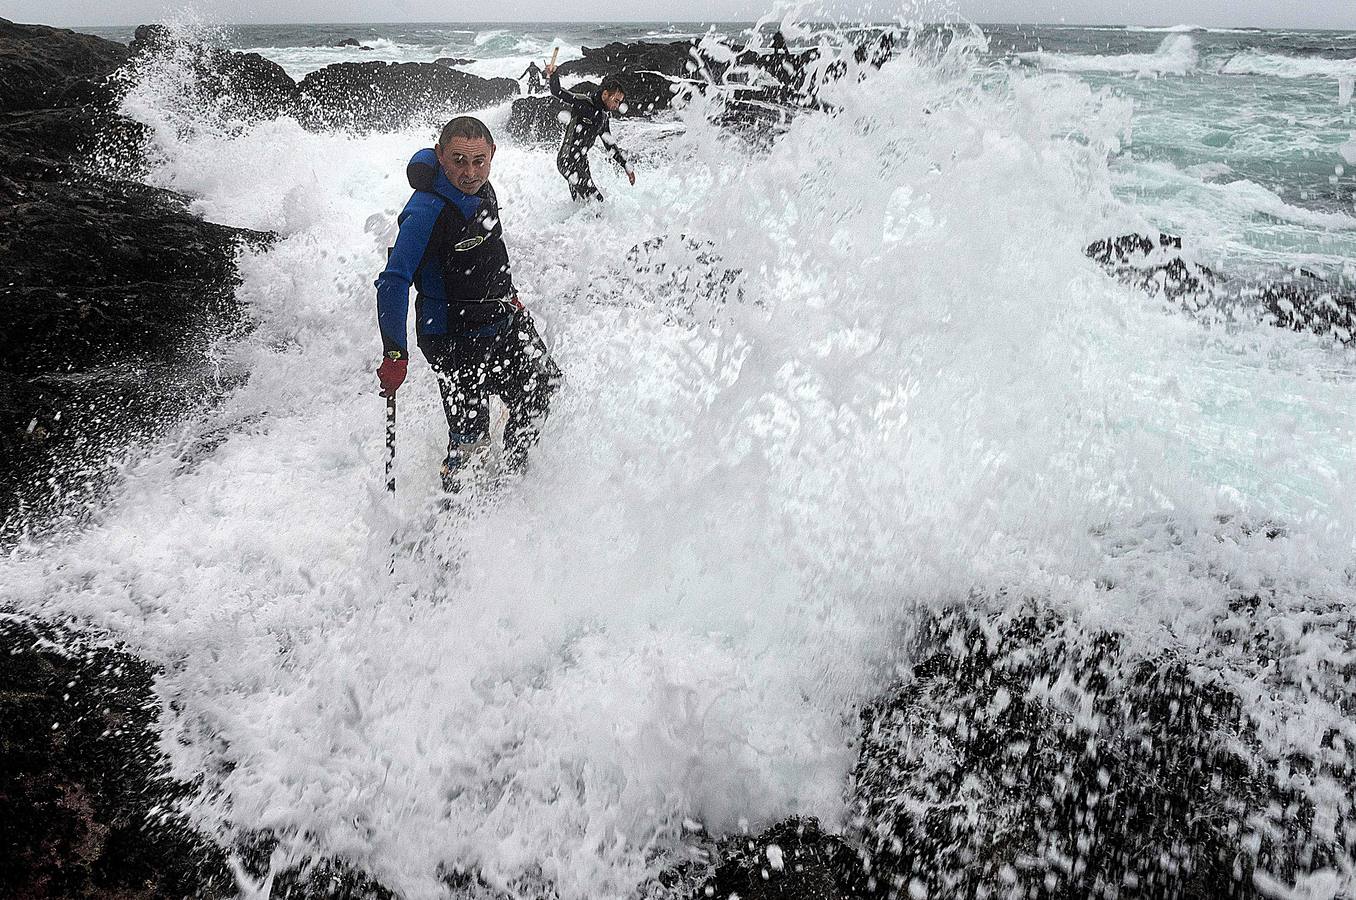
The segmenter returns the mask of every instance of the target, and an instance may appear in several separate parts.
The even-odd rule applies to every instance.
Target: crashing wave
[[[1050,53],[1044,50],[1018,54],[1022,60],[1047,70],[1067,72],[1101,72],[1134,74],[1144,76],[1185,75],[1196,69],[1199,57],[1194,40],[1187,35],[1174,35],[1165,39],[1155,52],[1147,54],[1095,55]]]
[[[1235,54],[1219,69],[1221,75],[1253,75],[1289,79],[1319,77],[1342,79],[1356,77],[1356,59],[1342,59],[1317,56],[1296,56],[1267,53],[1255,50],[1249,50]]]

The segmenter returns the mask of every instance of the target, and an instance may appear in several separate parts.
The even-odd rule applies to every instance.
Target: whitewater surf
[[[426,121],[393,133],[310,132],[289,117],[248,124],[185,103],[192,74],[174,65],[149,70],[123,103],[153,134],[151,182],[187,193],[208,220],[278,233],[268,250],[241,250],[238,294],[254,329],[220,348],[222,364],[249,378],[183,436],[224,435],[203,458],[182,466],[178,446],[145,447],[93,523],[15,548],[0,561],[6,603],[21,612],[90,627],[157,665],[163,749],[177,777],[195,784],[191,821],[227,845],[244,833],[277,836],[274,872],[317,858],[342,858],[404,897],[447,897],[461,872],[510,897],[629,898],[714,836],[753,832],[796,814],[838,831],[853,824],[844,799],[862,737],[858,712],[910,669],[907,638],[932,611],[956,605],[1000,611],[1034,601],[1083,627],[1115,630],[1131,653],[1168,655],[1247,700],[1264,759],[1345,757],[1353,740],[1350,623],[1356,513],[1356,401],[1350,352],[1329,340],[1245,321],[1216,326],[1106,276],[1083,253],[1093,239],[1160,226],[1123,197],[1135,104],[1067,74],[1087,70],[1180,78],[1200,65],[1193,36],[1172,33],[1149,54],[1111,54],[1076,66],[1045,55],[995,69],[982,31],[958,26],[944,41],[918,40],[864,81],[846,77],[822,89],[836,115],[799,115],[768,149],[715,126],[701,95],[660,121],[617,123],[639,179],[596,166],[606,205],[577,212],[546,149],[500,141],[493,169],[516,284],[567,377],[523,481],[472,517],[427,516],[446,439],[434,380],[418,360],[402,393],[396,498],[385,490],[384,407],[372,373],[379,356],[371,284],[395,235],[406,159],[435,135]],[[1206,220],[1217,206],[1322,237],[1306,254],[1338,271],[1353,234],[1351,209],[1307,209],[1245,179],[1220,188],[1205,178],[1180,218]],[[1212,637],[1240,593],[1271,598],[1263,631],[1277,642],[1263,663]],[[425,529],[417,562],[390,574],[391,537],[417,522]],[[1295,787],[1335,821],[1351,812],[1337,782]],[[713,291],[695,244],[715,248],[718,270],[740,272],[738,297]],[[661,267],[628,265],[626,252],[658,237]],[[463,37],[479,48],[522,38],[482,30]],[[1253,257],[1210,227],[1202,232],[1236,257]],[[504,105],[481,113],[499,135],[509,114]]]

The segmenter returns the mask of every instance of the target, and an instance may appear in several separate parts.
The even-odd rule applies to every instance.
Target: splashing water
[[[1185,75],[1196,69],[1199,60],[1194,40],[1186,35],[1174,35],[1165,39],[1155,52],[1147,54],[1091,55],[1062,54],[1039,51],[1021,54],[1021,58],[1051,71],[1132,73],[1140,76]]]
[[[148,75],[127,102],[133,114],[156,127],[156,182],[191,193],[206,218],[281,233],[272,251],[242,255],[240,295],[259,327],[227,352],[251,379],[177,447],[149,448],[95,527],[0,560],[7,599],[25,612],[87,621],[163,667],[164,746],[179,777],[204,779],[195,820],[224,836],[266,828],[285,839],[280,865],[314,855],[342,855],[405,896],[441,896],[447,873],[473,870],[498,890],[545,881],[563,898],[623,898],[682,854],[687,819],[723,834],[801,812],[837,824],[857,730],[851,710],[884,685],[893,632],[918,607],[980,595],[1040,596],[1088,620],[1117,623],[1148,646],[1207,622],[1223,599],[1196,571],[1218,553],[1203,540],[1155,545],[1150,565],[1089,538],[1164,516],[1203,534],[1222,513],[1288,521],[1294,553],[1230,560],[1235,581],[1350,598],[1356,406],[1346,354],[1280,331],[1213,331],[1107,279],[1082,256],[1086,243],[1135,218],[1113,197],[1108,162],[1130,128],[1130,106],[1066,77],[981,66],[982,36],[959,33],[943,53],[907,52],[868,81],[825,88],[837,116],[804,116],[766,153],[708,125],[700,100],[677,116],[678,129],[620,123],[615,130],[639,163],[636,188],[599,166],[606,207],[575,209],[547,151],[501,144],[493,167],[518,289],[548,331],[567,380],[525,479],[496,502],[463,516],[433,512],[444,427],[435,388],[420,360],[402,394],[398,498],[382,493],[382,409],[372,372],[378,355],[371,286],[407,194],[403,162],[432,135],[307,133],[290,119],[228,129],[170,119],[182,87]],[[624,263],[629,249],[659,236],[670,265],[702,266],[684,248],[697,241],[740,272],[740,301],[686,288]],[[185,462],[197,434],[228,427],[231,435],[206,457]],[[401,546],[391,574],[392,533],[423,537]],[[1115,586],[1093,589],[1109,567]]]

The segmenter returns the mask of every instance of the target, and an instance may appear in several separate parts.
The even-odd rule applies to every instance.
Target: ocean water
[[[639,172],[634,189],[600,160],[601,209],[572,206],[549,149],[501,144],[493,165],[516,282],[568,378],[525,479],[493,502],[452,516],[436,509],[444,427],[434,384],[419,359],[401,393],[397,497],[385,494],[373,284],[407,195],[404,161],[432,138],[424,127],[388,134],[309,133],[289,119],[244,125],[183,104],[185,71],[153,67],[126,99],[126,111],[154,129],[152,182],[186,192],[210,220],[279,232],[272,250],[242,252],[239,295],[258,327],[219,351],[222,368],[249,379],[170,445],[136,449],[111,500],[90,525],[11,548],[0,561],[5,600],[20,610],[89,623],[162,667],[163,746],[180,776],[201,781],[194,819],[224,836],[266,828],[284,837],[274,866],[339,854],[408,897],[448,896],[444,874],[472,870],[500,891],[549,883],[563,900],[625,897],[708,835],[739,833],[799,812],[839,827],[861,705],[890,681],[897,633],[924,609],[978,597],[1036,598],[1074,618],[1123,631],[1134,647],[1185,654],[1248,697],[1270,753],[1310,750],[1328,727],[1349,733],[1347,685],[1317,664],[1302,679],[1251,670],[1201,638],[1238,592],[1270,591],[1277,634],[1296,634],[1292,661],[1344,659],[1356,536],[1356,392],[1352,352],[1323,339],[1240,322],[1225,329],[1113,281],[1083,256],[1089,241],[1143,227],[1179,230],[1202,261],[1235,272],[1356,277],[1356,121],[1351,102],[1356,35],[956,26],[942,43],[924,38],[872,76],[825,89],[838,115],[800,117],[770,149],[755,149],[710,124],[702,99],[653,122],[620,121],[614,130]],[[446,26],[241,27],[208,33],[275,59],[296,75],[337,60],[475,57],[478,74],[517,74],[530,58],[620,39],[679,39],[707,32],[705,26]],[[1233,554],[1214,537],[1222,518],[1284,524],[1286,540]],[[740,299],[721,303],[690,240],[736,271]],[[659,236],[665,274],[628,264],[629,249]],[[376,50],[331,48],[352,35]],[[506,122],[504,107],[483,112],[492,129]]]

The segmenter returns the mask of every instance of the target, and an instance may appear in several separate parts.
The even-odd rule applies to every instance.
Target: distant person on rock
[[[489,435],[488,397],[498,395],[510,411],[504,431],[504,468],[510,472],[522,470],[560,375],[514,287],[495,192],[489,181],[495,145],[489,129],[478,119],[462,115],[446,124],[434,149],[420,150],[411,160],[406,173],[414,192],[399,217],[399,232],[385,269],[377,279],[377,317],[385,356],[377,372],[383,396],[393,396],[406,378],[409,354],[406,326],[410,286],[417,288],[415,332],[419,348],[437,378],[449,428],[448,452],[441,471],[446,490],[459,491],[467,472],[488,463]]]
[[[548,64],[545,69],[551,94],[569,106],[570,116],[557,157],[557,167],[569,184],[572,199],[603,201],[603,197],[592,181],[587,155],[595,140],[600,138],[619,166],[623,168],[631,185],[635,185],[635,174],[612,137],[609,125],[610,114],[618,110],[625,99],[624,85],[616,75],[605,76],[599,89],[591,94],[582,94],[564,90],[561,86],[556,66]]]
[[[524,72],[520,77],[520,79],[524,77],[528,78],[527,90],[527,94],[531,95],[540,92],[543,87],[541,77],[543,70],[533,60]]]
[[[764,63],[765,70],[776,79],[777,85],[773,92],[773,96],[776,101],[790,105],[801,103],[801,85],[805,75],[803,59],[790,51],[782,32],[778,30],[772,34],[770,41],[770,50]]]

